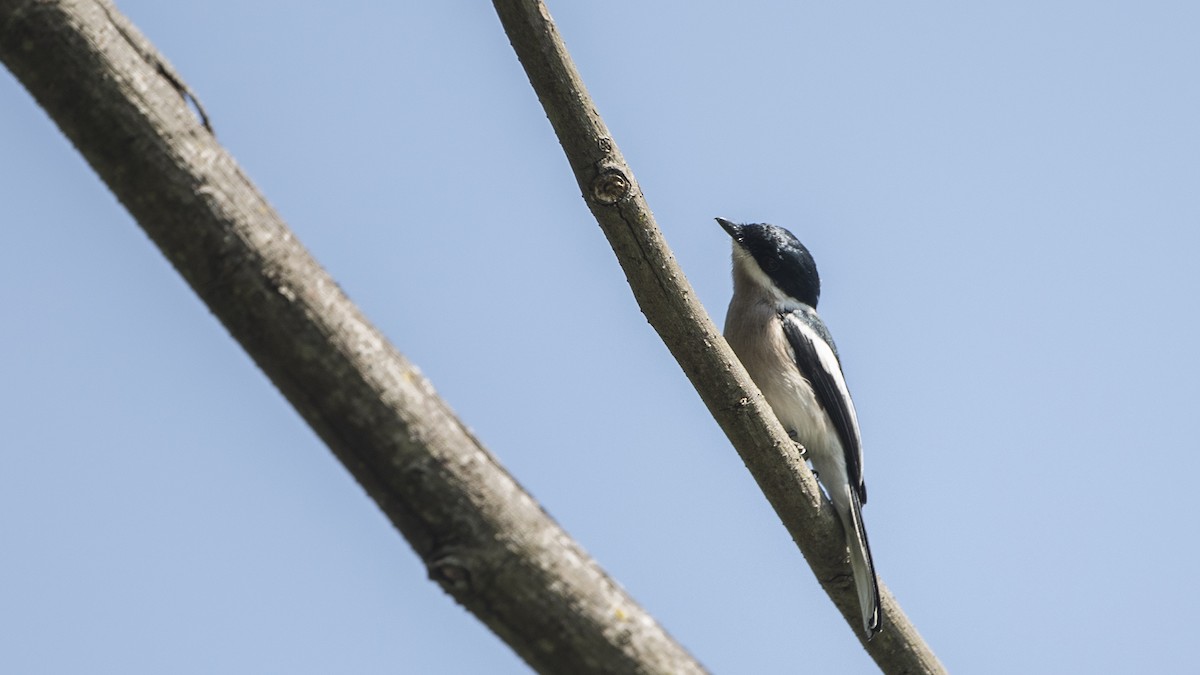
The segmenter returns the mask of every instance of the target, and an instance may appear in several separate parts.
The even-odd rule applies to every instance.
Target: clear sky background
[[[1184,672],[1194,661],[1197,551],[1197,253],[1200,238],[1200,4],[1189,2],[1016,2],[550,2],[562,35],[690,281],[718,324],[730,295],[728,239],[713,216],[790,227],[813,251],[824,281],[821,311],[837,340],[862,422],[870,499],[865,515],[879,573],[951,672]],[[118,4],[176,66],[207,107],[219,138],[331,274],[547,510],[705,665],[717,673],[871,672],[873,668],[691,386],[640,313],[488,2],[366,3],[124,0]],[[525,664],[430,581],[409,547],[166,262],[32,99],[7,73],[0,75],[0,383],[0,673],[524,673]]]

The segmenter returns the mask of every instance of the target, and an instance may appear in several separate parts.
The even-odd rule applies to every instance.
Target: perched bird
[[[789,435],[804,448],[838,515],[844,530],[867,639],[881,629],[881,613],[878,586],[860,508],[866,501],[859,425],[833,340],[816,310],[821,285],[814,260],[805,246],[789,230],[769,224],[738,224],[716,218],[733,240],[733,292],[724,329],[726,338]]]

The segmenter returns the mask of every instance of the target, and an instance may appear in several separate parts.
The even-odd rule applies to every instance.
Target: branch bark
[[[841,528],[831,507],[822,507],[823,496],[809,470],[755,386],[702,307],[670,251],[635,180],[590,97],[544,4],[538,0],[494,0],[493,4],[516,53],[553,126],[588,205],[612,247],[644,315],[659,334],[731,441],[811,566],[814,574],[880,668],[887,673],[939,673],[945,670],[881,581],[880,586],[885,629],[871,641],[864,640],[855,591]]]
[[[432,386],[362,315],[299,242],[186,103],[192,94],[148,41],[106,0],[0,0],[0,58],[69,138],[172,264],[394,523],[427,566],[431,578],[493,630],[536,670],[547,673],[701,673],[702,668],[534,502],[434,393]]]

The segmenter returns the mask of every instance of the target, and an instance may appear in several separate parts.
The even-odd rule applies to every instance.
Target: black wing
[[[802,307],[779,313],[785,336],[793,350],[798,368],[811,385],[819,403],[830,417],[843,448],[849,481],[856,490],[862,503],[866,504],[866,494],[862,471],[862,449],[856,412],[841,370],[840,362],[831,336],[818,315],[811,309]]]

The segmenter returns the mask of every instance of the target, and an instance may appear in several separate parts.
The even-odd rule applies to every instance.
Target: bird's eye
[[[765,261],[764,267],[765,271],[770,272],[777,271],[780,267],[780,262],[775,259],[769,259]]]

